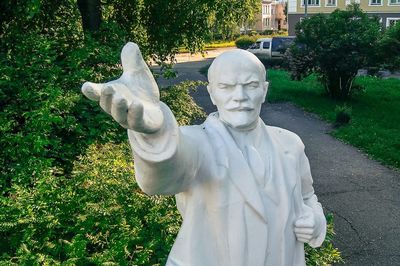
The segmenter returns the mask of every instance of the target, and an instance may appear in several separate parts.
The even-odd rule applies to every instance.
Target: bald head
[[[265,81],[266,75],[266,71],[264,66],[260,60],[253,54],[245,50],[240,49],[236,49],[223,53],[215,58],[208,70],[208,79],[210,84],[215,82],[219,76],[223,75],[228,71],[241,71],[248,70],[256,72],[260,77],[261,81]]]
[[[214,60],[208,71],[209,84],[207,87],[211,100],[217,107],[220,120],[230,127],[241,130],[251,130],[257,125],[261,106],[265,99],[269,83],[265,81],[266,77],[265,67],[256,56],[249,52],[239,49],[223,53]]]

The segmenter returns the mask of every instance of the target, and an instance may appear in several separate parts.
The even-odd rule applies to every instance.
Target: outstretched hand
[[[148,134],[156,132],[162,127],[164,118],[160,108],[158,87],[148,67],[144,61],[138,46],[134,43],[130,42],[123,47],[121,54],[123,73],[119,79],[104,83],[97,83],[85,82],[82,87],[82,91],[85,96],[91,100],[98,101],[102,109],[109,114],[123,127],[129,129],[139,132]]]

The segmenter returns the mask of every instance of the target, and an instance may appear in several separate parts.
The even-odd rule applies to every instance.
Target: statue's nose
[[[243,86],[244,85],[239,84],[237,86],[236,84],[234,91],[233,100],[241,102],[241,101],[245,101],[248,100],[248,97],[246,92]]]

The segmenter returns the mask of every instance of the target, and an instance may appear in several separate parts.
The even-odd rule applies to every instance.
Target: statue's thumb
[[[99,84],[90,82],[85,82],[82,87],[81,90],[84,95],[91,100],[95,101],[99,101],[100,99],[101,94],[103,86],[103,84]]]
[[[124,72],[133,72],[139,70],[148,68],[143,58],[139,48],[137,44],[132,42],[128,42],[123,48],[121,54],[121,60]]]

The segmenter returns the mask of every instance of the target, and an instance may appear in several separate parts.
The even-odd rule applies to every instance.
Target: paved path
[[[332,129],[330,125],[288,103],[271,104],[267,103],[261,110],[261,117],[267,124],[286,128],[298,134],[306,145],[306,152],[309,158],[314,179],[314,186],[317,194],[326,211],[334,213],[336,235],[334,241],[335,246],[340,249],[347,265],[365,266],[374,265],[381,266],[400,265],[400,172],[389,169],[370,159],[356,149],[335,139],[328,134]],[[207,80],[196,70],[210,63],[211,58],[197,62],[190,62],[177,64],[178,78],[172,81],[160,81],[164,85],[183,80]],[[196,101],[208,113],[216,110],[211,103],[205,88],[201,88],[193,95]]]

